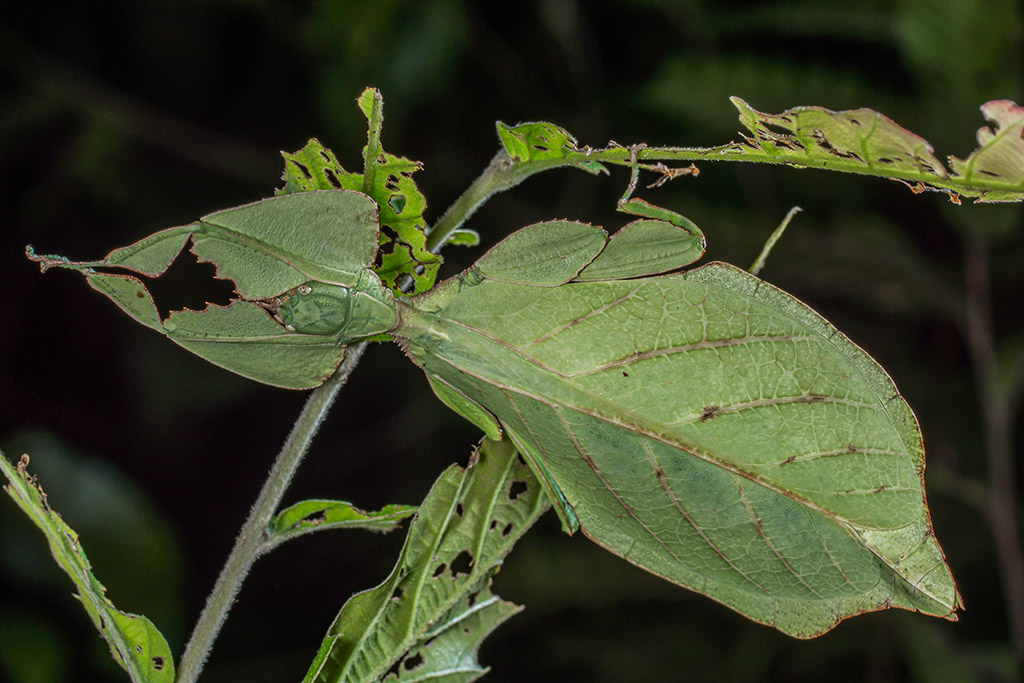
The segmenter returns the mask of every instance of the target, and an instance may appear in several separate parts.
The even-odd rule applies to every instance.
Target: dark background
[[[875,108],[931,141],[940,157],[972,151],[982,101],[1021,97],[1022,19],[1017,0],[802,1],[773,3],[652,0],[524,3],[136,0],[94,3],[21,3],[0,20],[0,445],[12,460],[27,451],[53,505],[79,533],[100,579],[119,608],[151,616],[178,654],[265,474],[305,395],[264,387],[219,370],[132,322],[70,272],[40,273],[23,255],[24,245],[89,260],[161,228],[187,223],[208,212],[272,195],[282,170],[278,150],[296,150],[314,135],[357,171],[366,125],[354,102],[365,85],[379,86],[385,98],[384,149],[425,163],[417,178],[434,221],[498,149],[493,123],[546,120],[565,126],[585,144],[717,145],[735,138],[739,125],[727,96],[737,95],[769,113],[800,104]],[[703,164],[699,179],[681,179],[640,196],[686,214],[706,231],[710,257],[747,266],[791,205],[804,207],[761,274],[821,311],[888,369],[918,414],[928,447],[927,487],[934,524],[967,605],[958,624],[897,611],[858,616],[813,642],[792,640],[605,554],[582,537],[566,538],[550,514],[516,547],[496,581],[496,592],[527,607],[487,639],[480,654],[494,681],[844,680],[1015,681],[1024,649],[1015,650],[1003,561],[1021,543],[1014,519],[1000,530],[1008,550],[997,554],[991,509],[1006,509],[1005,492],[1020,491],[1020,477],[989,472],[1000,439],[1017,431],[1024,348],[1021,209],[1017,206],[952,206],[942,194],[915,196],[899,183],[783,168]],[[421,374],[390,344],[370,349],[322,430],[286,499],[340,496],[366,508],[419,501],[445,465],[465,461],[478,434],[431,398]],[[402,536],[338,532],[297,539],[256,564],[203,676],[208,681],[298,681],[345,597],[382,580],[397,556]],[[50,558],[42,537],[9,502],[0,501],[0,675],[19,681],[124,681]],[[612,211],[627,176],[595,177],[566,169],[541,175],[490,202],[470,223],[489,246],[507,232],[537,220],[568,216],[617,228],[625,219]],[[966,273],[990,288],[996,364],[984,384],[975,380],[986,349],[966,343],[970,310]],[[170,306],[201,306],[210,273],[194,265],[158,296]],[[449,249],[442,276],[455,273],[483,251]]]

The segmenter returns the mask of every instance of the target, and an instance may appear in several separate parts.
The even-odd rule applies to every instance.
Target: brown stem
[[[990,284],[988,243],[981,235],[971,234],[966,243],[966,328],[969,352],[979,390],[985,441],[988,475],[988,493],[987,508],[988,518],[995,542],[1013,648],[1017,658],[1024,658],[1024,558],[1018,530],[1012,435],[1012,407],[1009,397],[999,390],[997,383],[997,367],[989,288]]]

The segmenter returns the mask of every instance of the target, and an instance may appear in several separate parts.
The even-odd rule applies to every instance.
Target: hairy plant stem
[[[1000,575],[1010,630],[1010,640],[1018,660],[1024,659],[1024,557],[1019,534],[1012,437],[1013,425],[1012,398],[1000,389],[990,299],[989,246],[983,235],[971,234],[966,243],[966,328],[969,351],[979,390],[988,470],[987,502],[986,511],[996,547]]]
[[[448,237],[470,217],[484,203],[493,195],[516,186],[532,175],[541,171],[568,165],[561,159],[547,162],[515,163],[504,150],[500,150],[484,170],[444,213],[430,230],[426,242],[426,248],[435,253],[442,248]]]
[[[213,644],[249,570],[266,548],[268,526],[279,506],[284,493],[320,425],[340,390],[357,364],[367,345],[363,342],[350,346],[342,365],[325,383],[313,390],[276,459],[209,597],[189,640],[179,665],[176,680],[180,683],[193,683],[201,672]]]

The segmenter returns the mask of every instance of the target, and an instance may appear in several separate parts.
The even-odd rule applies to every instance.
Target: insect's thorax
[[[353,287],[312,281],[299,286],[279,298],[275,303],[274,315],[290,330],[302,334],[329,336],[337,336],[346,341],[388,332],[398,322],[393,298],[388,290],[368,272],[365,277],[360,277]]]

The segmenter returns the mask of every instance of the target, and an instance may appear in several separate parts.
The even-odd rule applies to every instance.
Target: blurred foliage
[[[982,101],[998,98],[1024,100],[1021,6],[1016,0],[791,1],[541,0],[516,6],[467,2],[217,0],[204,3],[120,0],[96,4],[51,3],[9,7],[0,21],[0,264],[6,319],[0,329],[0,443],[14,458],[27,449],[119,606],[151,617],[177,652],[304,397],[235,379],[122,319],[118,311],[68,277],[41,277],[21,252],[27,242],[81,258],[217,209],[272,195],[281,174],[279,151],[297,149],[312,135],[334,150],[345,168],[359,168],[366,123],[352,105],[365,85],[379,87],[389,103],[384,148],[426,164],[417,178],[433,222],[498,149],[494,121],[548,120],[566,127],[584,144],[629,143],[713,145],[735,138],[740,126],[727,96],[740,96],[764,112],[810,103],[831,108],[872,107],[934,143],[938,157],[970,153]],[[550,515],[511,554],[495,590],[527,608],[485,642],[480,660],[493,668],[488,680],[639,681],[765,680],[1016,681],[1021,662],[1013,654],[995,547],[983,506],[988,489],[982,412],[964,338],[964,239],[990,243],[993,317],[1004,383],[1019,385],[1024,327],[1018,312],[1024,247],[1020,206],[953,206],[941,195],[914,196],[896,183],[789,169],[703,164],[700,176],[639,193],[694,220],[709,237],[710,257],[746,265],[792,205],[803,207],[761,274],[825,314],[888,369],[917,413],[927,444],[929,505],[968,609],[957,625],[894,612],[862,616],[811,642],[791,640],[639,571],[579,538],[564,538]],[[419,501],[445,465],[466,459],[477,433],[441,407],[396,348],[374,348],[348,384],[288,497],[341,497],[369,510],[395,500]],[[399,537],[327,534],[296,540],[257,564],[217,645],[205,680],[298,681],[327,625],[347,596],[383,579],[398,553]],[[0,609],[2,674],[19,681],[123,680],[76,604],[46,582],[57,576],[41,539],[17,530],[12,506],[0,507],[3,584],[12,586]],[[447,251],[441,277],[467,265],[502,235],[533,221],[566,217],[618,227],[614,208],[627,176],[595,177],[565,169],[493,198],[468,224],[483,237],[480,249]],[[69,506],[86,485],[58,493],[58,471],[77,472],[88,463],[117,492],[75,514]],[[141,529],[118,512],[90,529],[84,517],[124,503],[126,483],[116,469],[146,492],[153,526]],[[162,297],[174,308],[208,298],[209,271],[184,265]],[[171,557],[159,554],[148,534],[181,535],[185,549]],[[45,448],[18,441],[23,432],[60,435]],[[97,545],[107,545],[125,567],[106,566]],[[47,665],[28,667],[17,655],[45,658]],[[134,585],[163,585],[131,595]]]

